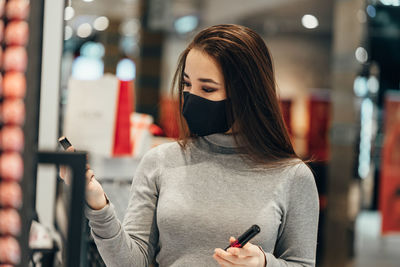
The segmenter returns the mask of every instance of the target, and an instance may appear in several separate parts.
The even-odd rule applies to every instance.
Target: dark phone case
[[[59,140],[59,142],[62,146],[64,149],[65,150],[67,150],[71,145],[72,147],[72,145],[66,137],[61,137]]]

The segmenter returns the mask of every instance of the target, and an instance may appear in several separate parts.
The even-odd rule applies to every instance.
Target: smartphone
[[[245,232],[234,242],[225,248],[225,250],[226,250],[231,247],[236,247],[240,248],[242,247],[255,236],[260,232],[260,227],[257,225],[253,225]]]
[[[64,149],[65,150],[66,150],[73,145],[69,142],[69,140],[64,136],[63,136],[59,138],[58,141]]]

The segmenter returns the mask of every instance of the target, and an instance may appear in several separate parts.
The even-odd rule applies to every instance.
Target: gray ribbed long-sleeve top
[[[193,142],[184,150],[175,142],[161,145],[148,152],[141,161],[132,181],[130,201],[122,224],[118,221],[112,203],[101,210],[86,209],[86,213],[95,242],[105,263],[110,267],[147,266],[151,264],[162,267],[168,266],[179,267],[206,267],[219,266],[212,257],[215,248],[226,248],[230,236],[237,237],[254,224],[258,224],[262,231],[250,242],[262,247],[266,255],[267,267],[294,266],[315,266],[315,260],[318,217],[319,211],[317,191],[313,175],[307,166],[300,161],[280,167],[268,168],[257,168],[240,156],[231,135],[215,134],[200,138]]]

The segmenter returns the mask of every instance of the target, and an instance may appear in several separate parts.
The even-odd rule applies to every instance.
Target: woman
[[[313,175],[306,165],[295,154],[282,119],[276,94],[276,87],[271,58],[268,50],[260,36],[248,28],[236,25],[218,25],[206,29],[197,34],[186,50],[182,53],[174,79],[179,95],[182,134],[178,142],[161,145],[148,152],[142,160],[133,179],[130,200],[123,223],[119,222],[99,183],[95,179],[92,170],[87,171],[88,186],[87,201],[89,207],[86,212],[95,242],[107,266],[147,266],[151,264],[162,266],[269,266],[314,266],[318,217],[318,197]],[[262,231],[242,248],[230,248],[226,251],[222,249],[237,237],[253,224],[259,225]]]

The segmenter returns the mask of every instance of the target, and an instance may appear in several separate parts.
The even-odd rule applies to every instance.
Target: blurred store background
[[[176,114],[177,104],[170,91],[172,77],[180,54],[194,35],[202,28],[216,24],[235,23],[250,27],[263,37],[273,56],[281,105],[286,124],[297,152],[302,158],[314,160],[310,165],[314,171],[320,197],[320,217],[317,256],[317,266],[376,266],[389,267],[400,266],[400,0],[122,0],[50,0],[44,2],[43,48],[39,140],[39,149],[57,149],[57,137],[65,134],[78,149],[89,151],[91,164],[121,218],[126,208],[131,178],[142,155],[152,147],[165,142],[173,141],[178,134]],[[47,166],[39,166],[35,191],[37,213],[42,224],[52,231],[58,230],[55,199],[59,193],[55,180],[56,168]],[[92,241],[88,240],[91,266],[103,266]]]

